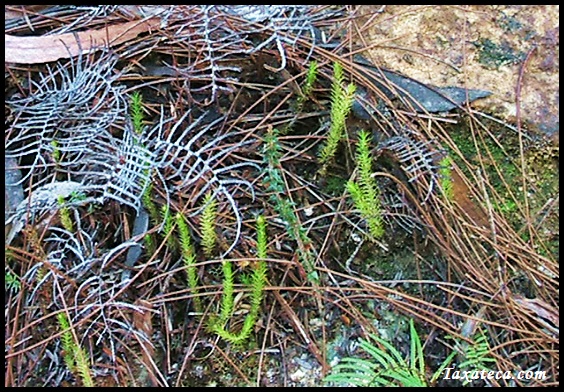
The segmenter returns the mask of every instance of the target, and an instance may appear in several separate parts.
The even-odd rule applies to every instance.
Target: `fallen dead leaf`
[[[11,6],[5,6],[5,20],[9,19],[20,18],[25,16],[31,13],[31,14],[39,12],[53,5],[13,5]]]
[[[38,64],[55,61],[62,58],[68,58],[117,45],[132,39],[142,33],[158,27],[160,22],[160,18],[150,18],[150,19],[128,22],[110,26],[96,30],[47,36],[16,36],[5,34],[5,62],[12,63]]]

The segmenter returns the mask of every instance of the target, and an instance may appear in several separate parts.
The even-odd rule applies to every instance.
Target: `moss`
[[[485,159],[490,159],[486,151],[489,151],[492,161],[490,165],[485,165],[487,170],[485,174],[496,191],[500,196],[502,200],[496,202],[494,199],[493,204],[497,212],[503,214],[516,228],[522,224],[522,219],[518,214],[518,208],[504,182],[508,184],[511,191],[518,201],[523,197],[521,177],[521,170],[514,158],[518,155],[518,151],[514,146],[519,145],[516,136],[504,135],[503,137],[505,151],[490,138],[484,138],[483,143],[479,145],[481,156]],[[462,126],[453,129],[450,135],[457,146],[466,159],[475,164],[478,164],[478,153],[471,136],[466,128]],[[467,176],[471,175],[461,158],[453,153],[450,155]],[[503,175],[503,180],[494,167],[494,163],[499,168],[499,172]],[[482,143],[479,139],[478,143]]]
[[[496,43],[488,38],[483,38],[473,43],[478,50],[478,61],[486,67],[492,69],[497,69],[505,65],[516,64],[524,60],[526,53],[515,50],[506,42]]]
[[[523,28],[523,25],[519,20],[512,16],[506,15],[505,14],[498,20],[498,25],[507,32],[516,32]]]
[[[549,211],[547,206],[551,204],[551,200],[557,199],[559,191],[559,151],[558,146],[549,145],[541,139],[540,141],[532,142],[525,146],[525,177],[527,186],[526,193],[527,201],[533,223],[537,224],[543,219],[541,238],[536,238],[535,241],[543,241],[552,255],[557,255],[559,226],[558,221],[558,207]],[[523,186],[523,175],[519,157],[520,153],[518,137],[515,133],[504,133],[491,124],[486,125],[502,144],[505,151],[489,137],[485,137],[483,143],[479,141],[479,146],[483,159],[489,159],[486,150],[490,152],[492,161],[485,165],[486,170],[485,174],[500,197],[498,200],[492,199],[493,206],[496,211],[505,217],[515,230],[520,231],[526,223],[525,219],[518,206],[523,204],[524,197]],[[450,136],[466,159],[475,164],[478,163],[476,147],[464,126],[457,126],[450,130]],[[469,171],[457,154],[449,154],[466,175],[470,175]],[[498,167],[503,179],[499,175],[494,168],[494,164]],[[529,241],[527,234],[523,232],[523,240]],[[510,196],[512,192],[515,199]]]

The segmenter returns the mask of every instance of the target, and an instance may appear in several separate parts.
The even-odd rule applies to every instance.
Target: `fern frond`
[[[425,366],[424,355],[421,340],[415,328],[413,319],[410,319],[410,341],[411,345],[410,354],[410,359],[411,371],[415,373],[420,375],[420,377],[424,377],[425,373]]]
[[[201,218],[200,225],[202,236],[201,242],[204,250],[204,254],[208,257],[212,256],[217,240],[216,228],[217,212],[217,200],[213,198],[213,194],[208,192],[203,201],[204,205]]]
[[[404,135],[392,137],[380,143],[377,150],[388,150],[394,154],[401,164],[401,168],[407,177],[409,183],[418,184],[423,184],[427,187],[425,196],[421,202],[423,204],[427,202],[439,180],[438,168],[435,162],[437,157],[440,152],[432,147],[432,141],[428,140],[417,141],[415,137],[415,133],[407,129]]]
[[[20,183],[26,182],[32,175],[49,169],[49,165],[43,157],[52,155],[58,164],[57,169],[68,171],[72,176],[88,165],[82,165],[82,159],[98,138],[111,137],[110,126],[124,122],[125,106],[123,87],[117,84],[117,75],[112,72],[118,60],[116,56],[81,56],[77,59],[71,59],[69,63],[59,62],[54,67],[47,67],[47,72],[40,75],[40,82],[31,81],[33,93],[26,98],[8,101],[7,105],[11,106],[19,119],[13,124],[14,132],[10,132],[5,142],[5,156],[17,159],[24,157],[31,160],[27,174],[21,178]]]
[[[243,140],[217,149],[226,138],[238,136],[234,133],[228,133],[204,139],[207,133],[211,132],[224,121],[225,117],[213,118],[210,113],[205,113],[195,119],[185,128],[180,128],[191,112],[187,111],[172,127],[169,132],[165,135],[162,121],[143,137],[142,141],[153,154],[157,157],[153,163],[157,171],[166,169],[168,173],[164,178],[164,182],[176,185],[170,188],[168,192],[184,192],[200,183],[205,184],[193,195],[192,200],[196,202],[211,190],[215,199],[223,195],[227,200],[235,217],[236,225],[235,237],[229,248],[223,253],[223,257],[231,252],[236,245],[241,235],[242,219],[240,212],[231,189],[234,185],[248,188],[253,198],[254,192],[252,184],[245,180],[228,177],[233,171],[245,166],[259,167],[251,162],[241,162],[225,166],[220,166],[227,155],[246,145],[253,143],[253,140]],[[203,210],[201,207],[190,216],[198,215]]]
[[[410,329],[411,341],[410,346],[409,363],[405,360],[400,352],[389,342],[374,335],[369,335],[379,346],[374,344],[368,340],[361,339],[359,347],[371,356],[372,360],[349,357],[345,358],[333,368],[331,373],[323,381],[332,382],[344,383],[356,386],[420,386],[427,386],[424,373],[425,367],[423,353],[420,339],[413,325],[413,320],[411,320]]]
[[[21,279],[20,277],[9,270],[5,270],[5,290],[10,290],[15,292],[16,294],[21,288]],[[8,252],[6,252],[7,256]]]
[[[458,365],[459,369],[471,370],[469,371],[476,370],[488,369],[488,363],[496,363],[495,359],[490,356],[490,348],[487,340],[487,336],[481,330],[478,335],[474,337],[474,343],[468,345],[463,354],[466,360]]]

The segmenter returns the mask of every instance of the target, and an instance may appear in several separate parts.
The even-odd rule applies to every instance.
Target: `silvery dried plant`
[[[421,201],[422,205],[428,201],[434,189],[439,186],[438,162],[441,152],[436,149],[432,146],[432,141],[421,140],[417,140],[416,134],[410,131],[405,131],[400,135],[389,138],[379,144],[378,149],[380,152],[386,150],[392,153],[398,161],[402,170],[407,177],[409,183],[418,184],[426,184],[427,188]]]
[[[97,19],[102,21],[124,6],[117,5],[108,5],[90,6],[92,5],[78,6],[73,5],[67,6],[69,11],[74,10],[74,17],[70,23],[68,23],[61,27],[48,33],[51,34],[60,34],[71,31],[75,31],[80,28],[86,28],[90,26],[93,21]]]
[[[226,120],[221,116],[212,120],[212,114],[205,112],[184,128],[181,126],[186,118],[191,114],[188,110],[176,123],[165,136],[162,121],[140,139],[157,158],[153,162],[155,168],[161,173],[169,193],[190,194],[192,205],[199,200],[208,192],[212,191],[212,200],[222,195],[227,200],[236,218],[236,231],[235,238],[224,255],[230,252],[235,246],[241,233],[242,218],[233,194],[230,189],[234,186],[244,186],[248,188],[254,198],[253,185],[248,181],[235,178],[232,173],[244,166],[253,166],[258,169],[256,164],[249,162],[239,162],[231,164],[223,164],[223,158],[244,146],[250,144],[254,140],[240,140],[231,144],[226,143],[226,139],[237,137],[233,132],[210,137],[210,133]],[[206,206],[202,206],[191,215],[197,215]],[[196,191],[192,190],[197,187]]]
[[[233,15],[246,22],[239,27],[244,34],[262,35],[263,39],[257,41],[249,51],[251,53],[258,51],[272,43],[278,51],[281,59],[280,69],[284,69],[286,65],[286,52],[284,48],[284,44],[296,45],[297,41],[301,38],[311,41],[311,51],[317,43],[319,30],[313,25],[316,21],[327,20],[341,13],[342,9],[338,7],[332,9],[326,6],[306,5],[228,5],[226,6],[216,6],[219,10],[227,15]]]
[[[26,98],[10,100],[6,103],[12,108],[15,114],[15,120],[12,128],[8,130],[5,140],[6,157],[18,159],[24,157],[31,158],[29,170],[19,183],[28,182],[30,176],[43,172],[54,165],[52,158],[55,149],[65,156],[61,167],[78,163],[95,138],[110,132],[109,127],[113,124],[123,122],[127,107],[121,87],[116,85],[113,72],[117,59],[110,56],[104,56],[94,61],[90,56],[86,59],[71,60],[69,64],[56,64],[54,68],[47,65],[47,74],[40,74],[40,82],[32,82],[30,95]]]
[[[390,225],[394,223],[408,233],[422,229],[424,225],[418,215],[414,210],[403,191],[392,186],[393,192],[382,192],[382,205],[384,209],[383,218],[387,225]]]
[[[339,14],[343,9],[324,6],[300,5],[281,6],[275,5],[205,5],[203,6],[189,6],[170,8],[166,20],[171,24],[169,28],[173,31],[169,39],[178,45],[199,54],[186,63],[173,67],[186,81],[192,83],[189,88],[190,93],[207,93],[204,105],[216,101],[219,92],[232,92],[231,85],[236,82],[240,68],[234,65],[234,60],[272,46],[278,51],[281,64],[278,70],[286,69],[287,57],[285,45],[295,46],[300,38],[311,42],[310,54],[316,43],[319,30],[314,26],[315,22],[327,19]],[[191,86],[193,81],[200,81],[198,87]]]
[[[220,125],[226,120],[221,116],[214,119],[207,113],[198,114],[187,124],[187,120],[192,111],[188,110],[181,118],[165,120],[162,112],[156,126],[138,134],[125,116],[128,112],[127,101],[112,72],[117,60],[110,56],[103,56],[96,61],[91,57],[74,61],[69,69],[57,65],[57,71],[48,70],[29,97],[9,102],[16,115],[16,122],[6,135],[6,156],[13,159],[27,159],[32,162],[27,173],[17,182],[27,185],[32,177],[34,186],[27,188],[28,196],[17,209],[17,213],[5,223],[14,222],[10,240],[18,233],[28,220],[58,209],[61,197],[66,199],[72,194],[83,195],[82,205],[86,202],[102,204],[111,199],[138,212],[142,205],[141,198],[150,181],[160,181],[165,194],[178,193],[192,194],[191,203],[197,203],[201,196],[211,190],[214,197],[225,197],[234,213],[236,222],[236,236],[226,253],[232,250],[240,236],[242,220],[231,188],[244,185],[252,190],[251,183],[233,177],[233,172],[249,163],[244,162],[224,164],[225,157],[252,141],[241,140],[227,143],[228,139],[238,138],[234,133],[219,134]],[[63,173],[69,181],[55,181],[56,173]],[[196,193],[192,190],[197,186],[202,187]],[[59,158],[53,162],[56,149]]]

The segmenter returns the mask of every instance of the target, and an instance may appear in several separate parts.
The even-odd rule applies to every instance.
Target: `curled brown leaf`
[[[160,22],[158,18],[148,19],[122,23],[95,30],[46,36],[16,36],[5,34],[5,63],[12,63],[36,64],[55,61],[62,58],[69,58],[101,49],[117,45],[132,39],[145,32],[158,27]]]

